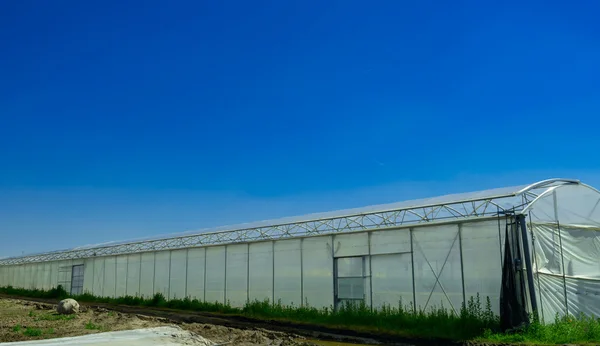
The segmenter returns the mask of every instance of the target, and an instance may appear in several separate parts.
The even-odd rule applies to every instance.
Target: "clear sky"
[[[107,241],[128,239],[250,221],[524,183],[555,176],[579,178],[600,187],[599,135],[600,115],[600,4],[596,1],[260,1],[19,1],[0,1],[0,257]]]

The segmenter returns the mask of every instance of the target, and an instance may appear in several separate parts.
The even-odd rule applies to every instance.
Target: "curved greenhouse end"
[[[552,322],[556,316],[572,315],[577,316],[582,313],[591,316],[600,316],[600,235],[600,191],[586,184],[579,183],[555,186],[543,192],[522,211],[527,216],[528,240],[532,245],[534,283],[539,313],[544,321]]]

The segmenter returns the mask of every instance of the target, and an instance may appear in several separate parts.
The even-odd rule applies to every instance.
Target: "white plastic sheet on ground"
[[[0,343],[5,346],[13,345],[18,346],[36,345],[45,346],[67,346],[71,345],[104,346],[144,346],[148,345],[165,346],[177,346],[188,345],[207,346],[214,345],[215,343],[196,334],[181,329],[181,328],[169,326],[132,330],[100,333],[74,337],[58,338],[54,339],[19,342]]]

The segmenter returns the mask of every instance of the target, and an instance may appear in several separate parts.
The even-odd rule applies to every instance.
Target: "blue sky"
[[[119,240],[285,216],[524,183],[555,176],[574,177],[600,187],[598,116],[600,109],[600,25],[597,21],[598,2],[402,1],[139,1],[39,1],[0,1],[0,257],[107,241]]]

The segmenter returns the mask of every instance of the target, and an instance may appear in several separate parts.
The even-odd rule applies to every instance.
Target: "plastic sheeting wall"
[[[370,233],[371,255],[372,304],[376,309],[386,305],[397,307],[401,304],[404,308],[407,304],[412,309],[413,295],[412,254],[411,251],[411,232],[406,230],[392,230],[388,231],[378,231]]]
[[[126,295],[131,296],[140,296],[140,286],[141,258],[141,254],[132,254],[127,256],[126,289]]]
[[[300,304],[302,297],[301,293],[302,289],[301,268],[301,250],[300,252],[301,241],[299,238],[294,240],[274,241],[273,264],[274,262],[273,277],[274,299],[285,305]],[[311,271],[307,270],[308,275],[305,279],[305,285],[311,280],[310,275]]]
[[[566,314],[577,315],[581,313],[600,317],[600,304],[598,300],[600,293],[600,270],[599,266],[600,250],[600,229],[577,227],[566,225],[549,225],[533,224],[533,231],[535,235],[537,273],[535,277],[540,308],[544,320],[552,321],[557,313],[560,317]]]
[[[188,249],[187,258],[187,285],[186,289],[187,295],[192,299],[196,299],[201,301],[205,300],[204,293],[205,295],[205,278],[206,268],[205,264],[206,256],[206,248],[192,248]]]
[[[66,289],[70,290],[71,270],[73,265],[84,264],[83,260],[63,261],[39,263],[33,263],[10,266],[0,266],[0,286],[6,286],[10,285],[17,288],[34,289],[49,289],[60,284]]]
[[[84,291],[95,295],[112,297],[128,295],[150,297],[159,292],[170,299],[187,297],[210,302],[228,302],[235,306],[241,306],[248,300],[269,300],[297,306],[307,303],[311,306],[326,307],[335,305],[336,292],[340,298],[347,292],[364,296],[364,302],[377,308],[387,305],[426,309],[442,305],[458,312],[464,299],[480,294],[483,300],[489,295],[494,310],[498,313],[501,274],[503,230],[499,233],[499,221],[493,220],[444,225],[433,225],[402,229],[340,234],[299,239],[290,239],[146,253],[92,258],[76,263],[84,263]],[[0,267],[0,281],[19,287],[55,287],[59,279],[68,282],[69,273],[64,270],[65,266],[74,265],[77,261],[64,261],[17,266]],[[540,281],[541,286],[553,287],[556,278],[554,274]],[[359,275],[342,283],[339,278],[336,290],[336,277]],[[349,263],[363,263],[361,267],[349,268]],[[339,266],[335,273],[335,260]]]
[[[154,273],[154,293],[162,293],[165,297],[169,297],[170,285],[170,272],[171,252],[167,251],[163,251],[159,252],[155,252]]]
[[[145,297],[150,297],[154,295],[154,284],[155,262],[155,253],[141,253],[140,275],[140,279],[139,288],[140,296]]]
[[[111,297],[115,297],[116,295],[117,278],[116,257],[109,257],[103,258],[104,262],[103,288],[102,292],[102,296]]]
[[[417,307],[421,309],[426,309],[433,306],[443,306],[459,313],[463,299],[462,288],[462,282],[459,231],[458,225],[436,227],[435,229],[425,228],[413,230],[413,263],[415,271],[414,281]]]
[[[212,247],[206,248],[205,277],[205,288],[204,299],[208,302],[225,302],[226,253],[224,245],[219,247]]]
[[[261,242],[249,244],[249,290],[249,299],[252,301],[257,300],[261,301],[268,300],[273,301],[273,293],[274,259],[273,254],[274,246],[274,242]]]
[[[116,257],[116,277],[115,292],[115,296],[120,297],[127,295],[127,285],[128,255],[124,255]]]
[[[242,306],[248,301],[248,263],[248,244],[240,244],[227,246],[226,255],[226,275],[225,279],[226,293],[226,300],[231,304],[235,306]]]
[[[169,273],[169,299],[179,299],[183,298],[187,296],[186,288],[187,262],[187,250],[177,250],[171,252],[170,266]]]
[[[471,297],[475,297],[478,293],[482,298],[489,297],[491,302],[492,307],[497,314],[499,311],[495,309],[500,305],[499,294],[499,287],[501,286],[502,274],[501,276],[503,262],[505,233],[503,223],[499,226],[503,229],[499,230],[498,226],[494,227],[491,222],[462,223],[460,231],[463,265],[464,289],[467,300]],[[482,304],[486,303],[482,300]]]
[[[567,185],[556,189],[539,199],[531,209],[529,228],[533,245],[534,284],[540,313],[544,321],[551,322],[556,316],[575,315],[582,313],[600,317],[600,226],[600,196],[597,191],[582,185]]]

